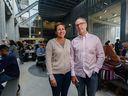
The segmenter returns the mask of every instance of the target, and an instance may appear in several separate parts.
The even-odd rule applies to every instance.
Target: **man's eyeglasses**
[[[85,22],[82,22],[77,24],[75,25],[77,26],[85,24]]]

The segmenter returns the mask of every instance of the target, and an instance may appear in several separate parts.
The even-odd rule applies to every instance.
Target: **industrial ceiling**
[[[51,19],[57,19],[61,18],[61,19],[65,16],[75,7],[81,2],[84,0],[39,0],[39,14],[42,18]]]

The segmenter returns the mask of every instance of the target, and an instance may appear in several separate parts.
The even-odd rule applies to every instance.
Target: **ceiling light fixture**
[[[108,5],[108,3],[106,2],[104,2],[104,5]]]
[[[41,20],[41,18],[42,17],[38,16],[38,20]]]
[[[38,34],[41,35],[41,32],[39,30]]]
[[[99,16],[99,19],[102,19],[102,16]]]
[[[116,23],[118,21],[115,20],[112,22]]]
[[[67,24],[70,26],[71,26],[71,24]]]
[[[105,9],[104,12],[105,14],[107,11],[107,9]]]
[[[113,14],[114,17],[118,16],[116,15],[118,14]]]

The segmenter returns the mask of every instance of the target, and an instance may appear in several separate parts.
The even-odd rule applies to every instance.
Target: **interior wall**
[[[3,0],[0,0],[0,39],[5,39],[6,26],[5,15],[5,4]]]
[[[14,16],[13,15],[11,16],[10,17],[6,22],[6,27],[7,37],[10,41],[11,38],[12,40],[16,40],[15,35],[16,37],[15,33],[14,22]],[[13,34],[13,35],[12,36],[12,34]]]
[[[97,35],[101,40],[102,44],[103,44],[108,40],[110,40],[111,43],[115,43],[116,39],[118,33],[116,32],[119,32],[119,27],[117,26],[104,24],[98,23],[93,23],[93,34]]]

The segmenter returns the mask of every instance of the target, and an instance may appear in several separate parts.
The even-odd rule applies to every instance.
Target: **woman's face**
[[[64,37],[66,33],[65,26],[63,25],[58,25],[56,31],[56,33],[57,37],[64,38]]]

